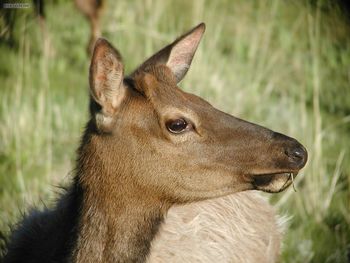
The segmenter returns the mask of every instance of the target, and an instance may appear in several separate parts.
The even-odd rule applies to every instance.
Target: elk
[[[54,207],[30,212],[19,224],[10,239],[5,262],[192,262],[211,262],[216,259],[222,262],[273,262],[277,259],[281,236],[273,209],[254,192],[247,190],[259,190],[272,193],[279,192],[287,188],[307,160],[307,151],[297,140],[252,123],[236,118],[213,107],[206,101],[179,88],[178,84],[186,75],[205,29],[203,22],[153,55],[128,76],[124,76],[124,67],[120,53],[106,40],[100,39],[96,42],[90,66],[90,117],[80,144],[73,182]],[[180,227],[194,221],[203,214],[211,226],[200,220],[196,230],[187,231]],[[215,251],[207,251],[216,242]],[[194,233],[198,237],[190,237],[187,233]],[[200,227],[209,232],[200,233]],[[196,254],[196,249],[204,255]]]
[[[102,14],[103,9],[105,5],[105,0],[75,0],[75,5],[78,10],[83,14],[88,21],[90,25],[90,37],[89,41],[87,45],[87,53],[89,56],[92,54],[95,43],[97,39],[101,36],[100,23],[100,18]]]

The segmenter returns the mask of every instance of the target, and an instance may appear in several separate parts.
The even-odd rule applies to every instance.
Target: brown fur
[[[151,244],[165,215],[171,206],[201,201],[221,197],[241,191],[255,189],[271,192],[283,191],[291,182],[290,173],[297,173],[305,164],[307,157],[306,150],[296,140],[251,123],[236,118],[218,110],[202,99],[180,90],[176,85],[186,74],[204,31],[204,24],[200,24],[146,61],[128,77],[124,79],[124,70],[120,53],[105,40],[97,40],[90,68],[91,115],[79,149],[75,180],[69,192],[74,202],[65,195],[60,199],[70,210],[58,206],[30,220],[18,231],[9,247],[7,262],[14,262],[18,259],[25,259],[29,262],[34,262],[45,256],[48,262],[144,262],[150,253]],[[181,119],[186,125],[177,133],[170,129],[168,124]],[[63,237],[46,247],[43,241],[63,230]],[[59,223],[48,226],[39,223],[45,218],[59,218]],[[29,248],[26,228],[33,230]],[[263,209],[262,217],[273,218],[268,210]],[[61,259],[56,252],[63,248],[65,252]],[[247,198],[241,202],[243,207],[250,206]],[[252,218],[245,216],[246,224]],[[258,205],[252,213],[263,207]]]

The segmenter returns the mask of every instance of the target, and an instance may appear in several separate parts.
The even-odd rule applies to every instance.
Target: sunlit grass
[[[282,262],[346,262],[350,243],[350,211],[349,203],[350,167],[349,163],[350,129],[350,29],[338,8],[332,7],[323,0],[322,5],[290,1],[183,1],[130,1],[122,0],[115,3],[110,1],[103,18],[103,33],[123,54],[128,72],[145,58],[183,32],[202,21],[207,23],[207,31],[186,78],[180,85],[186,90],[202,96],[219,108],[240,117],[263,125],[296,138],[309,149],[309,161],[307,167],[295,180],[297,192],[290,189],[271,198],[281,213],[291,215],[290,226],[286,233]],[[48,42],[44,43],[37,22],[28,11],[18,15],[16,30],[17,48],[10,48],[4,43],[0,43],[0,81],[1,85],[0,130],[0,228],[3,233],[8,233],[8,224],[15,221],[23,210],[30,205],[40,205],[50,199],[55,192],[55,185],[67,179],[74,163],[74,154],[87,114],[88,91],[87,86],[88,60],[85,54],[85,46],[88,40],[88,25],[74,8],[72,3],[61,1],[58,5],[47,5],[47,26]]]

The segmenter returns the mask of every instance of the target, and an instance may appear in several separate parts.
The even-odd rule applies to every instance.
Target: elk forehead
[[[151,99],[157,99],[157,97],[162,97],[158,99],[161,101],[165,100],[169,97],[176,94],[173,93],[177,86],[176,80],[174,75],[169,68],[163,65],[156,65],[154,66],[148,66],[145,70],[141,70],[135,74],[136,89],[146,96],[147,98]]]
[[[185,92],[178,88],[174,75],[169,68],[163,65],[158,65],[153,67],[149,67],[146,71],[140,72],[135,76],[136,89],[145,95],[147,98],[153,105],[156,111],[161,111],[162,115],[167,115],[172,113],[179,115],[182,113],[192,115],[196,115],[195,112],[200,110],[197,107],[204,108],[212,107],[209,103],[202,99],[194,95]]]

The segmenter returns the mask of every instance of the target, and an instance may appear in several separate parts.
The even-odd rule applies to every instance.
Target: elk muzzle
[[[268,173],[253,175],[252,178],[252,184],[254,189],[261,190],[267,192],[273,193],[280,192],[287,188],[293,181],[293,180],[297,175],[300,169],[304,167],[307,161],[308,156],[307,151],[304,146],[294,139],[279,133],[273,133],[273,139],[279,141],[281,145],[281,149],[279,151],[282,155],[278,158],[277,165],[279,171],[277,172]]]

